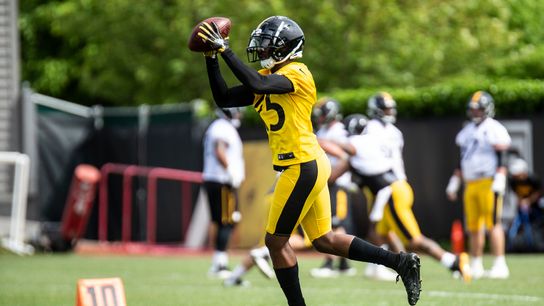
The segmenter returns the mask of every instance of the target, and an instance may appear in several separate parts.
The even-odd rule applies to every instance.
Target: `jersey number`
[[[262,96],[256,104],[257,108],[259,104],[261,104],[263,99],[265,99],[265,110],[267,111],[271,110],[276,112],[278,117],[278,121],[274,124],[269,124],[271,125],[266,127],[271,131],[276,131],[280,130],[283,126],[285,122],[285,114],[284,110],[280,104],[272,102],[270,99],[270,94],[265,94],[267,95]],[[257,111],[260,112],[260,110]]]

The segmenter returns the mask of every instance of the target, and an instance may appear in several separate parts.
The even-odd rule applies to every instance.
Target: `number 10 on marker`
[[[77,287],[76,306],[126,306],[126,303],[123,285],[120,278],[108,278],[104,279],[79,279]]]

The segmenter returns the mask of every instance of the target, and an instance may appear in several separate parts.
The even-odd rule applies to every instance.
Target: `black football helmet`
[[[494,116],[494,100],[492,96],[488,93],[484,91],[476,91],[470,98],[467,105],[467,115],[472,122],[477,123],[482,122],[485,118]]]
[[[313,109],[312,116],[314,117],[314,121],[319,125],[326,124],[331,122],[335,120],[341,120],[342,116],[340,112],[341,108],[339,102],[329,97],[326,97],[319,99]]]
[[[396,113],[397,115],[396,106],[396,102],[390,94],[386,92],[379,92],[379,93],[369,98],[367,106],[367,113],[369,117],[378,119],[384,122],[390,123],[392,124],[396,122]]]
[[[352,114],[348,116],[343,120],[343,121],[345,128],[350,136],[353,135],[359,135],[362,133],[368,122],[368,118],[365,116],[361,114]]]
[[[249,62],[255,62],[260,60],[262,68],[272,69],[275,65],[290,59],[302,58],[304,42],[305,40],[303,31],[296,22],[287,17],[281,16],[273,16],[263,20],[252,33],[246,50]]]

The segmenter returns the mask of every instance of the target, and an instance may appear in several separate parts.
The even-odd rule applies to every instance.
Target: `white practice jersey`
[[[393,167],[393,171],[398,179],[406,179],[406,175],[403,158],[403,154],[404,140],[402,132],[394,125],[389,123],[384,123],[377,119],[371,119],[368,123],[363,132],[363,134],[370,134],[382,138],[386,143],[388,150],[384,151],[387,157],[390,158]]]
[[[384,173],[392,169],[393,165],[393,160],[385,155],[385,153],[390,150],[389,145],[382,137],[374,134],[364,134],[360,135],[349,136],[349,142],[356,150],[356,154],[350,158],[350,165],[362,175],[370,176]]]
[[[204,140],[204,159],[203,180],[227,184],[232,184],[232,177],[241,178],[240,183],[245,177],[245,169],[243,157],[243,148],[241,139],[235,127],[226,119],[219,118],[212,122],[205,133]],[[230,172],[225,169],[219,161],[215,153],[216,144],[219,140],[227,143],[227,149],[226,154]]]
[[[492,118],[487,118],[478,125],[472,122],[466,125],[456,136],[456,144],[461,148],[461,168],[464,180],[469,181],[486,177],[491,177],[495,174],[498,164],[498,160],[494,146],[497,145],[510,145],[511,139],[505,127],[496,120]]]
[[[330,125],[323,125],[316,133],[316,138],[320,139],[337,142],[338,143],[344,144],[348,142],[348,133],[343,123],[336,121]],[[348,172],[346,172],[335,181],[335,183],[341,186],[348,187],[351,183],[351,174]],[[329,155],[327,155],[333,168],[337,165],[339,161],[337,157]]]

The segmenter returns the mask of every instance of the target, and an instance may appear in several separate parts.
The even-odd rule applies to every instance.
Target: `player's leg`
[[[209,271],[209,276],[218,277],[223,279],[228,277],[231,273],[228,269],[228,258],[227,249],[229,238],[230,238],[233,226],[231,215],[229,215],[229,211],[234,209],[235,202],[235,198],[228,186],[219,183],[211,182],[206,182],[204,185],[207,192],[211,215],[211,221],[215,224],[217,229],[214,241],[214,252],[212,260],[212,264]]]
[[[502,215],[503,196],[492,192],[490,187],[484,202],[484,211],[483,211],[486,228],[489,229],[491,252],[494,257],[493,264],[487,275],[489,278],[504,279],[509,277],[509,270],[505,258],[505,237],[501,221]]]
[[[467,282],[471,280],[471,274],[467,254],[462,254],[458,256],[444,250],[434,241],[426,237],[422,234],[417,221],[412,211],[413,199],[413,192],[409,184],[406,181],[402,180],[392,184],[392,193],[385,210],[384,217],[384,221],[388,223],[390,228],[396,233],[407,248],[407,249],[424,253],[429,255],[440,262],[447,268],[453,271],[459,271]]]
[[[356,261],[369,262],[383,265],[397,271],[401,278],[407,292],[409,304],[414,306],[419,299],[419,295],[421,290],[420,267],[420,261],[418,255],[411,253],[401,253],[397,254],[371,244],[357,237],[346,234],[336,234],[331,231],[313,241],[315,248],[319,251],[345,257]]]
[[[309,198],[316,184],[318,176],[317,165],[316,161],[311,161],[306,163],[289,166],[282,172],[277,181],[267,223],[265,243],[269,250],[277,279],[288,301],[289,305],[305,305],[298,276],[298,266],[295,254],[288,241],[294,230],[298,225],[302,216],[306,213],[311,202]],[[320,182],[322,186],[326,186],[326,181]],[[328,219],[330,223],[330,209]]]
[[[331,231],[331,227],[329,195],[328,188],[324,187],[316,196],[313,203],[301,221],[302,226],[312,241],[315,248],[321,252],[344,257],[358,261],[371,262],[387,266],[398,272],[402,279],[407,292],[410,305],[415,305],[418,301],[421,288],[420,271],[420,264],[418,255],[404,253],[396,254],[371,244],[357,237],[351,235],[335,233]],[[328,178],[329,174],[325,166],[322,167],[324,173]],[[328,161],[322,161],[318,160],[318,162],[328,163]]]
[[[338,209],[342,210],[343,206],[347,205],[347,200],[341,197],[346,194],[340,191],[340,187],[333,183],[328,185],[329,190],[331,207],[332,229],[335,232],[340,230],[340,217],[337,213]],[[311,276],[318,278],[325,278],[336,277],[339,275],[339,271],[333,267],[333,261],[338,257],[330,254],[325,254],[324,261],[320,267],[311,269],[310,272]]]
[[[227,287],[238,286],[248,286],[250,282],[243,280],[243,276],[254,266],[254,261],[249,254],[243,258],[240,264],[236,266],[228,278],[224,280],[223,284]]]
[[[481,214],[480,210],[481,202],[479,195],[484,188],[482,186],[482,180],[468,182],[466,185],[463,197],[465,223],[468,234],[468,247],[471,260],[470,265],[473,278],[477,279],[482,277],[484,273],[483,260],[483,253],[485,242],[485,233],[483,227],[483,219],[479,218]]]
[[[332,221],[333,229],[336,233],[345,234],[347,233],[352,234],[354,233],[353,224],[351,214],[351,204],[352,206],[350,191],[343,187],[339,185],[335,198],[336,202],[336,206],[333,211],[333,217]],[[345,275],[352,276],[356,274],[356,269],[351,266],[348,259],[344,257],[337,257],[338,264],[337,269],[341,275]],[[331,199],[333,198],[331,195]]]
[[[247,256],[244,257],[238,266],[233,269],[231,274],[223,283],[226,287],[237,286],[248,286],[250,282],[243,280],[243,276],[252,269],[255,265],[259,270],[266,278],[271,279],[275,277],[274,271],[269,264],[270,254],[266,246],[262,246],[250,250]],[[264,244],[264,238],[263,241]]]
[[[366,240],[373,244],[381,247],[387,250],[391,250],[395,253],[399,253],[406,250],[405,249],[397,235],[388,227],[383,218],[379,221],[372,222],[369,215],[369,222],[368,231],[365,237]],[[387,281],[396,281],[397,276],[396,272],[382,265],[371,263],[368,262],[363,273],[364,277],[374,280]],[[368,202],[367,213],[372,212],[372,203],[374,203],[375,196],[367,187],[363,188],[363,193],[367,204]]]

